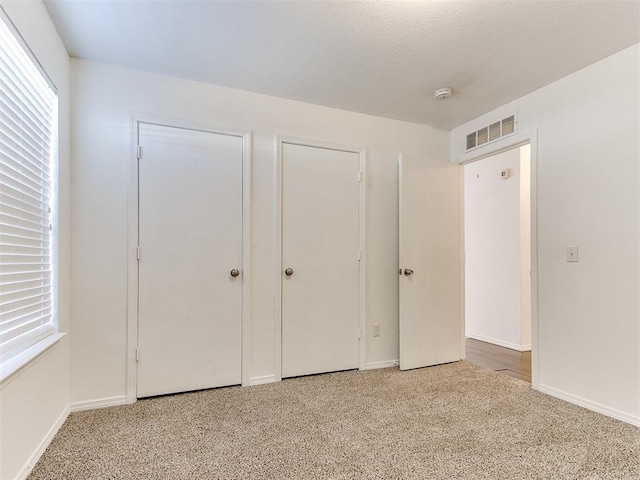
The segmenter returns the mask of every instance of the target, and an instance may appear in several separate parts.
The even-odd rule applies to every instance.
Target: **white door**
[[[359,269],[359,187],[358,183],[359,153],[283,143],[282,160],[282,376],[287,377],[358,368]]]
[[[241,137],[158,125],[141,123],[139,129],[139,142],[142,154],[139,163],[139,242],[140,246],[139,283],[138,371],[137,396],[142,397],[236,384],[241,383],[242,227],[242,154],[243,142]]]
[[[440,224],[451,223],[438,219],[438,209],[429,209],[431,218],[427,219],[425,206],[432,202],[429,188],[436,188],[433,168],[429,171],[419,159],[403,155],[400,160],[399,173],[399,242],[400,368],[404,370],[440,364],[459,360],[461,341],[458,311],[459,305],[459,272],[456,262],[451,262],[449,257],[457,255],[458,245],[444,245],[436,230]]]

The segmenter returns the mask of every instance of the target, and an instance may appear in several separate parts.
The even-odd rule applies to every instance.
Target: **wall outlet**
[[[372,336],[375,337],[379,337],[380,335],[380,324],[373,324],[372,327]]]

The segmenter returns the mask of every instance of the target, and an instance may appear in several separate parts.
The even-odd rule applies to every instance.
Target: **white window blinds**
[[[52,214],[53,157],[57,119],[57,96],[30,53],[23,45],[4,13],[0,12],[0,362],[21,352],[55,330],[52,257],[53,249]]]

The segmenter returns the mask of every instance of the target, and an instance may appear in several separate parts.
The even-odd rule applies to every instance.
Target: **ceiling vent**
[[[512,115],[500,121],[491,124],[467,135],[466,138],[466,151],[468,151],[512,134],[516,132],[516,126],[515,115]]]

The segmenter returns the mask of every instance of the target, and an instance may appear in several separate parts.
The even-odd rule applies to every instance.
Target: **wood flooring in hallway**
[[[466,360],[469,362],[531,383],[531,351],[522,352],[473,339],[466,338]]]

